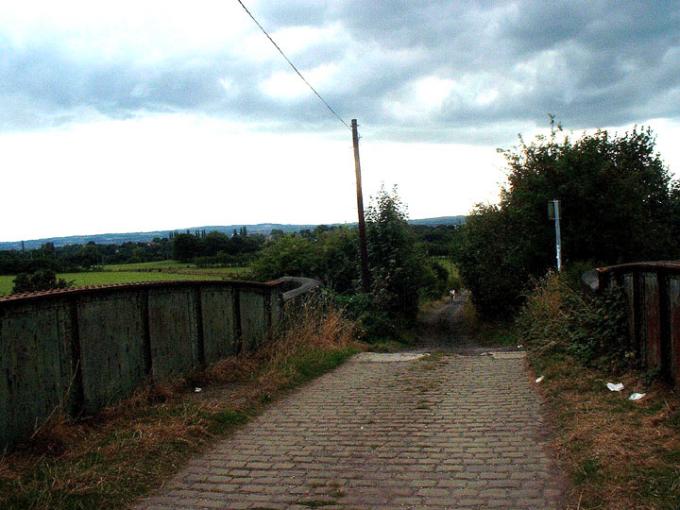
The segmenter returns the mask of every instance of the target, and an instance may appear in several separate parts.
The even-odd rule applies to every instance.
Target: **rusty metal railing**
[[[617,285],[623,289],[627,302],[628,334],[629,348],[638,353],[643,369],[656,370],[666,379],[680,386],[680,261],[657,261],[632,263],[598,268],[583,274],[582,282],[593,291],[597,292],[610,286]]]

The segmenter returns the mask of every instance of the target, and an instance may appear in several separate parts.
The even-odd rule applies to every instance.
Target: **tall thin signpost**
[[[357,119],[352,119],[351,124],[353,142],[356,180],[357,205],[360,248],[362,286],[364,292],[370,292],[370,275],[368,265],[368,256],[363,201],[361,170],[359,151],[359,141],[357,123]]]
[[[560,219],[560,204],[559,200],[552,200],[548,202],[548,207],[549,219],[554,220],[555,229],[556,247],[556,260],[557,268],[558,272],[561,272],[562,263],[561,250],[561,242]]]

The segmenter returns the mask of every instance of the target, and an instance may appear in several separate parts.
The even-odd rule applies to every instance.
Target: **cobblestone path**
[[[540,402],[528,379],[522,358],[517,355],[465,356],[448,353],[407,361],[375,362],[365,353],[289,395],[203,456],[194,459],[155,496],[139,502],[137,509],[242,509],[416,509],[541,509],[560,508],[561,482],[545,450]]]

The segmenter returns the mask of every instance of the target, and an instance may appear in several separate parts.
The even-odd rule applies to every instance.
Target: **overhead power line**
[[[334,116],[346,127],[351,130],[351,128],[345,121],[316,90],[307,80],[274,40],[243,3],[241,0],[236,0],[255,23],[270,41],[282,56],[301,79],[311,90]]]

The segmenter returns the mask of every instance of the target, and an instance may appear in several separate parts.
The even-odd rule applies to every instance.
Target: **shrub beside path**
[[[560,509],[563,483],[547,451],[540,400],[527,376],[523,353],[502,353],[492,356],[469,351],[465,355],[449,352],[405,359],[390,355],[359,354],[341,367],[309,383],[278,402],[207,453],[190,461],[186,467],[153,496],[138,502],[137,510],[209,509],[411,509]]]

